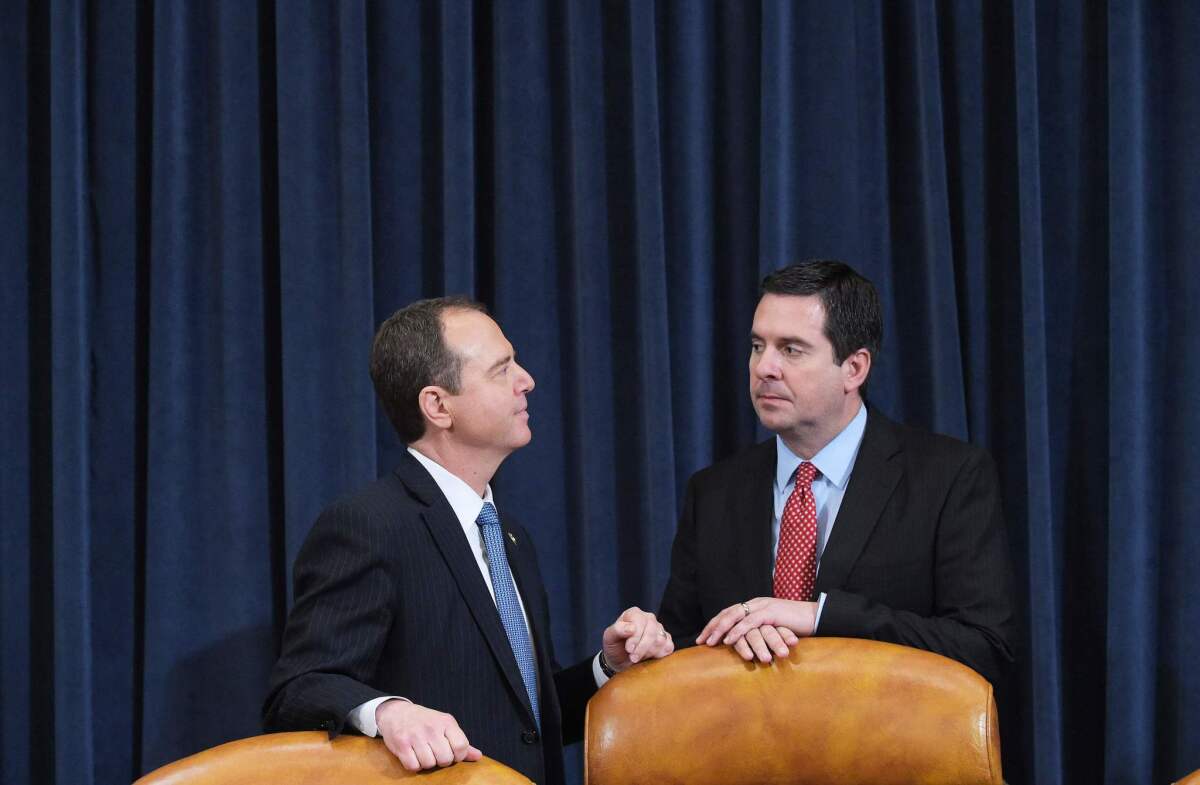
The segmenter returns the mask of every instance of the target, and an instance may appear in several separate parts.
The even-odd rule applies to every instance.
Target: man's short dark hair
[[[877,358],[883,342],[882,312],[878,295],[872,283],[848,265],[838,260],[816,259],[793,264],[770,273],[762,281],[760,296],[767,294],[819,297],[825,312],[824,333],[833,346],[835,363],[840,365],[851,353],[865,348],[871,355],[873,363]]]
[[[425,422],[418,401],[420,390],[429,385],[439,386],[454,394],[459,392],[463,359],[446,344],[442,317],[446,311],[460,309],[488,313],[485,306],[463,296],[451,296],[416,301],[396,312],[381,324],[374,338],[370,360],[370,375],[385,412],[402,440],[407,444],[417,441],[425,433]]]

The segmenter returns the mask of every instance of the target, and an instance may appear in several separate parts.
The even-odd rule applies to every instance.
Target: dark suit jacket
[[[828,593],[816,634],[881,640],[933,651],[963,662],[996,684],[1012,661],[1014,626],[1011,571],[994,464],[985,451],[956,440],[894,423],[870,408],[866,429],[845,495],[819,565],[816,591]],[[690,479],[672,553],[671,573],[658,616],[680,644],[692,642],[709,619],[728,606],[758,596],[772,596],[772,529],[776,446],[773,438],[699,472]]]
[[[504,510],[500,510],[508,560],[527,612],[536,649],[540,691],[541,733],[536,732],[528,697],[498,613],[456,516],[429,473],[409,454],[395,472],[328,508],[313,526],[295,564],[295,599],[262,713],[267,731],[324,728],[337,735],[354,707],[382,695],[398,695],[454,716],[471,742],[486,754],[520,771],[535,782],[556,785],[563,782],[562,745],[581,737],[584,707],[596,689],[589,660],[562,672],[554,662],[547,601],[530,536]]]

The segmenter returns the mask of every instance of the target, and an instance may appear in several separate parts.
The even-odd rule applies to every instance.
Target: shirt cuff
[[[397,696],[383,696],[368,701],[352,709],[347,720],[364,735],[370,737],[378,737],[378,730],[376,719],[376,710],[379,705],[386,701],[395,699],[408,701],[408,699]]]
[[[597,688],[602,687],[606,684],[609,679],[600,666],[600,654],[598,653],[594,658],[592,662],[592,671]]]
[[[822,612],[827,596],[826,592],[820,592],[814,621],[813,634],[816,634],[819,625]]]

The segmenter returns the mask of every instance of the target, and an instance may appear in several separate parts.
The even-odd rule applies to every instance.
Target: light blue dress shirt
[[[846,427],[810,460],[821,474],[813,480],[812,488],[817,514],[817,568],[819,576],[821,556],[828,541],[845,493],[865,430],[867,418],[866,406],[860,404],[859,410]],[[772,561],[777,554],[781,517],[787,500],[794,488],[794,477],[796,470],[803,461],[788,448],[781,437],[777,436],[776,478],[774,484],[774,514],[772,526]],[[826,594],[821,592],[817,617],[818,625]]]

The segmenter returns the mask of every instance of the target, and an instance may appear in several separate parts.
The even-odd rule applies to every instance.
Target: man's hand
[[[605,629],[603,636],[603,652],[605,660],[613,670],[620,672],[627,669],[630,665],[649,658],[662,658],[674,652],[673,640],[653,614],[634,606],[624,611],[612,625]]]
[[[787,657],[790,647],[795,645],[801,637],[812,636],[818,603],[759,597],[728,607],[711,619],[696,639],[696,643],[712,646],[722,644],[731,645],[744,660],[750,661],[756,658],[765,663],[772,661],[772,656]]]
[[[379,733],[388,748],[399,760],[405,769],[412,771],[448,766],[456,762],[480,760],[482,752],[470,744],[453,716],[418,705],[405,700],[392,699],[383,702],[376,709],[376,721]]]

